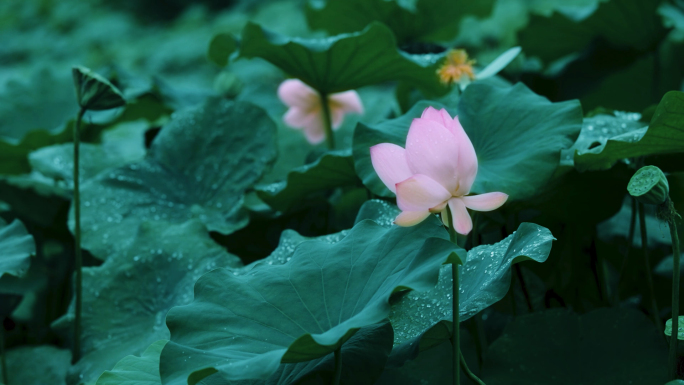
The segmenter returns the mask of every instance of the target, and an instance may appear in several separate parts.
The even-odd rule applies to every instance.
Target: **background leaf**
[[[248,220],[242,207],[243,193],[258,179],[275,159],[275,126],[262,110],[250,104],[211,99],[205,104],[177,115],[156,137],[144,161],[126,166],[101,175],[82,186],[82,214],[83,246],[99,258],[104,258],[115,249],[125,247],[128,240],[132,239],[138,223],[149,220],[160,220],[179,224],[196,217],[210,230],[227,234],[245,226]]]
[[[34,239],[27,231],[25,227],[21,221],[17,220],[12,221],[9,225],[0,217],[0,277],[7,274],[19,277],[23,276],[29,268],[31,255],[35,254],[36,250]]]
[[[139,357],[133,356],[126,356],[117,363],[111,371],[105,371],[98,379],[96,385],[161,385],[161,381],[159,373],[159,357],[164,346],[169,341],[165,340],[159,340],[150,345]]]

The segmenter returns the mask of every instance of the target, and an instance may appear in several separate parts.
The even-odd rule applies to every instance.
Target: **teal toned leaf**
[[[80,174],[82,182],[92,178],[103,171],[142,160],[146,152],[144,140],[144,134],[148,127],[145,122],[135,122],[131,123],[125,123],[103,132],[102,144],[94,144],[84,143],[80,145]],[[33,170],[51,179],[52,186],[59,181],[64,181],[68,190],[73,189],[73,143],[62,144],[44,147],[29,154],[29,161]]]
[[[634,130],[608,139],[605,145],[597,152],[588,152],[582,153],[576,151],[574,157],[574,165],[579,171],[608,169],[621,159],[661,154],[680,153],[684,150],[684,112],[684,92],[672,91],[664,95],[647,129]]]
[[[515,318],[506,328],[503,334],[489,346],[482,372],[482,380],[489,385],[508,385],[513,377],[520,383],[531,384],[547,384],[549,378],[557,385],[596,384],[627,384],[660,385],[666,382],[667,347],[652,321],[639,311],[627,308],[598,309],[579,317],[565,309],[554,309]]]
[[[150,345],[139,357],[133,356],[126,356],[117,363],[112,370],[104,372],[98,379],[96,385],[161,385],[161,381],[159,371],[159,357],[164,346],[169,341],[165,340],[159,340]]]
[[[576,52],[581,50],[593,40],[600,38],[612,45],[624,49],[633,48],[644,52],[665,35],[660,18],[656,12],[660,2],[648,0],[612,0],[600,2],[597,9],[593,6],[587,6],[585,12],[564,14],[560,12],[547,17],[535,15],[531,17],[529,24],[519,35],[519,40],[524,52],[530,55],[537,56],[548,62]]]
[[[22,222],[16,219],[8,225],[5,221],[0,218],[0,277],[7,274],[19,277],[23,276],[29,268],[31,255],[35,254],[36,250],[34,239],[27,231]]]
[[[351,150],[327,152],[314,162],[292,170],[287,177],[287,181],[276,183],[262,187],[257,190],[259,197],[273,208],[280,211],[286,211],[298,203],[306,200],[308,195],[337,187],[361,185],[361,183],[355,172]]]
[[[242,205],[244,191],[256,182],[275,158],[275,126],[264,111],[250,104],[216,99],[211,99],[203,105],[176,115],[168,125],[164,127],[155,139],[145,160],[104,173],[84,184],[82,188],[82,216],[83,246],[99,258],[103,258],[115,248],[124,248],[135,233],[137,224],[146,220],[182,223],[196,217],[210,230],[227,234],[245,226],[248,220]]]
[[[193,298],[192,286],[202,274],[217,267],[237,267],[241,265],[241,261],[213,242],[200,222],[195,220],[178,225],[172,225],[162,222],[146,222],[137,227],[137,234],[133,233],[134,240],[127,249],[109,256],[101,266],[83,268],[83,279],[82,357],[69,371],[70,383],[74,383],[80,378],[87,383],[94,382],[103,371],[113,368],[116,363],[128,355],[140,355],[153,342],[170,337],[164,321],[169,308],[190,303]],[[68,313],[54,324],[54,328],[71,334],[73,327],[73,301]]]
[[[336,34],[360,31],[373,21],[378,21],[388,26],[395,35],[400,43],[411,42],[451,41],[458,35],[461,20],[467,16],[472,16],[482,18],[490,14],[494,1],[490,0],[476,1],[457,1],[447,5],[441,0],[417,0],[410,6],[406,2],[379,0],[328,0],[324,3],[320,2],[309,2],[306,11],[307,21],[312,29],[322,29],[334,35]]]
[[[528,199],[542,192],[551,179],[559,164],[561,150],[569,148],[581,129],[582,117],[581,107],[577,101],[553,103],[535,94],[521,84],[505,88],[480,83],[470,85],[463,94],[458,105],[458,111],[452,106],[446,106],[452,116],[457,115],[474,146],[479,162],[478,175],[471,191],[478,193],[498,191],[509,194],[511,201]],[[359,124],[355,132],[353,149],[356,171],[367,187],[375,194],[388,197],[393,195],[378,178],[371,164],[369,148],[378,143],[389,142],[403,147],[412,119],[420,116],[425,107],[443,108],[440,103],[424,101],[417,104],[406,114],[396,119],[373,125]]]
[[[66,385],[65,379],[66,373],[71,361],[71,351],[64,349],[59,349],[53,346],[46,345],[32,347],[26,346],[8,350],[7,353],[7,360],[8,380],[9,384],[34,385]]]
[[[289,75],[303,81],[320,92],[331,93],[343,91],[392,80],[401,80],[413,84],[428,93],[440,95],[446,93],[448,89],[440,83],[435,72],[444,55],[409,55],[398,51],[395,39],[391,31],[382,24],[373,23],[360,32],[339,35],[322,39],[313,39],[291,38],[267,31],[255,24],[249,22],[243,31],[240,57],[250,58],[259,57],[268,61],[280,68]]]
[[[78,104],[85,110],[107,110],[123,106],[127,104],[121,92],[105,78],[86,67],[78,66],[72,68],[72,73],[76,90]]]
[[[194,373],[196,380],[211,367],[227,380],[266,379],[276,371],[280,363],[293,363],[311,360],[327,355],[343,344],[360,328],[382,321],[390,312],[389,297],[396,291],[409,289],[426,290],[435,285],[439,267],[457,247],[445,239],[446,231],[435,217],[417,226],[407,228],[393,227],[388,229],[369,220],[360,222],[341,240],[334,244],[316,240],[301,243],[288,262],[282,265],[272,264],[268,261],[258,262],[241,274],[227,269],[217,269],[203,276],[195,286],[196,299],[191,305],[174,308],[166,318],[172,337],[162,353],[161,371],[163,383],[182,384]]]
[[[584,119],[581,131],[576,141],[571,148],[562,151],[561,160],[561,164],[572,167],[575,163],[574,158],[575,151],[579,156],[588,153],[598,154],[603,150],[610,139],[617,138],[627,138],[632,137],[641,138],[645,130],[645,123],[641,122],[641,114],[637,113],[628,113],[615,111],[612,115],[606,114],[599,114]]]
[[[361,328],[341,347],[341,356],[344,368],[341,375],[340,384],[373,385],[382,372],[392,347],[393,332],[390,324],[386,322]],[[332,353],[324,357],[304,362],[280,364],[276,372],[265,380],[250,380],[233,382],[229,384],[238,383],[242,385],[279,385],[302,384],[331,384],[334,371],[334,358]],[[216,373],[200,381],[197,385],[226,385],[228,382],[222,378],[220,374]]]
[[[229,56],[238,49],[238,44],[235,38],[230,33],[221,33],[214,36],[210,42],[207,55],[208,55],[209,60],[220,67],[225,67],[228,63]]]
[[[465,264],[460,268],[460,321],[462,322],[502,299],[508,291],[511,279],[511,265],[526,260],[533,260],[537,262],[543,262],[548,258],[554,238],[548,229],[531,223],[522,223],[518,230],[497,244],[478,246],[469,251]],[[443,266],[440,272],[439,282],[435,288],[425,292],[411,292],[393,304],[390,319],[395,331],[395,344],[405,344],[402,348],[408,355],[403,360],[413,357],[421,350],[434,346],[450,336],[452,313],[451,295],[452,291],[451,266]]]
[[[677,339],[680,340],[684,340],[684,316],[679,315],[678,320],[678,326]],[[666,322],[664,332],[666,336],[671,337],[672,335],[672,319],[668,319]]]

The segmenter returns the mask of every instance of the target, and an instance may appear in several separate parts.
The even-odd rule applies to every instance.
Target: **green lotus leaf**
[[[426,290],[435,285],[440,264],[460,250],[446,239],[446,231],[435,217],[407,229],[398,227],[386,228],[370,220],[361,221],[338,243],[313,240],[299,244],[289,261],[282,265],[259,261],[242,274],[228,269],[217,269],[203,276],[196,284],[194,302],[187,306],[178,307],[169,312],[167,319],[172,338],[162,352],[161,371],[163,383],[194,383],[217,371],[225,380],[267,379],[275,372],[280,364],[302,362],[325,356],[344,344],[359,328],[381,322],[390,312],[389,297],[395,292],[409,289]]]
[[[670,91],[664,95],[656,110],[648,128],[631,131],[608,139],[604,147],[599,147],[599,151],[593,151],[581,153],[577,150],[574,155],[574,165],[580,171],[609,169],[617,162],[622,159],[663,154],[681,153],[684,146],[684,132],[681,128],[684,124],[684,92]]]
[[[81,182],[91,179],[101,172],[107,170],[142,160],[146,154],[144,134],[148,127],[147,123],[138,120],[138,122],[124,123],[102,133],[102,144],[94,144],[84,143],[80,145],[80,172]],[[45,147],[29,153],[29,162],[33,170],[48,178],[47,182],[54,186],[56,182],[64,182],[66,190],[73,189],[73,144],[68,143]]]
[[[161,385],[161,381],[159,373],[159,357],[164,346],[169,341],[165,340],[159,340],[150,345],[139,357],[135,356],[127,356],[122,359],[110,370],[104,372],[98,379],[96,385]]]
[[[466,262],[460,269],[460,321],[463,322],[482,310],[501,300],[507,294],[511,280],[511,265],[528,259],[542,263],[548,258],[554,238],[548,229],[531,223],[522,223],[516,231],[500,242],[493,245],[481,245],[468,251]],[[417,355],[420,350],[424,350],[440,343],[451,335],[452,306],[451,297],[452,289],[451,266],[442,266],[437,287],[424,292],[410,292],[393,304],[390,317],[395,333],[395,345],[402,345],[394,348],[393,359],[400,363]]]
[[[679,316],[678,319],[678,326],[677,339],[680,340],[684,340],[684,316]],[[664,332],[666,336],[671,337],[672,335],[672,319],[668,319],[666,322]]]
[[[628,308],[609,308],[596,310],[580,316],[564,309],[554,309],[515,318],[506,328],[501,336],[488,347],[481,378],[489,385],[510,384],[513,377],[520,383],[545,385],[550,378],[554,384],[562,385],[579,384],[627,384],[660,385],[666,382],[667,345],[655,326],[641,311]]]
[[[123,249],[133,237],[138,223],[149,220],[158,220],[179,224],[197,217],[209,230],[227,234],[245,226],[248,219],[242,204],[244,192],[256,181],[275,159],[275,126],[264,111],[250,104],[210,98],[205,104],[176,115],[168,125],[164,127],[155,139],[144,160],[99,175],[84,184],[81,191],[83,247],[99,258],[104,258],[117,248]],[[69,223],[73,225],[73,207]]]
[[[30,257],[35,254],[36,250],[35,242],[33,238],[27,231],[22,222],[16,219],[9,225],[0,217],[0,277],[7,274],[19,277],[23,276],[27,271],[30,265]]]
[[[56,385],[66,385],[65,378],[71,359],[71,351],[64,349],[59,349],[53,346],[47,345],[42,345],[38,346],[27,346],[11,349],[6,352],[7,367],[9,384],[34,385],[43,385],[47,384]],[[0,366],[0,374],[3,370]]]
[[[312,29],[322,29],[332,34],[336,34],[360,31],[373,21],[378,21],[388,26],[395,35],[400,43],[412,42],[451,41],[458,34],[461,20],[467,16],[483,18],[490,14],[494,1],[490,0],[480,1],[458,1],[447,5],[443,0],[418,0],[409,5],[407,2],[379,0],[328,0],[324,3],[309,2],[306,10],[307,22]]]
[[[340,384],[373,385],[377,379],[381,375],[391,349],[393,332],[391,326],[387,321],[379,324],[363,327],[348,340],[341,348],[342,371]],[[334,358],[332,353],[324,357],[305,362],[280,364],[276,372],[265,380],[225,381],[218,372],[196,383],[200,385],[224,385],[228,384],[251,385],[279,385],[302,384],[331,384],[334,371]]]
[[[257,189],[258,196],[271,207],[280,211],[286,211],[298,203],[306,200],[309,195],[338,187],[362,185],[354,169],[353,159],[349,150],[327,152],[314,162],[294,169],[287,175],[287,181],[279,182],[261,187]]]
[[[458,109],[435,102],[426,101],[417,103],[409,112],[398,118],[374,125],[359,124],[354,135],[353,151],[356,170],[365,185],[375,194],[387,197],[394,195],[383,184],[372,167],[369,148],[379,143],[387,142],[405,146],[405,141],[412,119],[419,117],[425,108],[432,106],[436,108],[446,107],[453,116],[457,114],[476,151],[479,164],[478,174],[472,189],[476,193],[499,191],[509,194],[509,201],[528,199],[542,192],[552,178],[559,164],[561,150],[569,148],[580,132],[582,120],[582,110],[577,100],[551,104],[546,98],[537,95],[521,84],[506,88],[481,83],[470,85],[463,94],[458,105]]]
[[[129,247],[108,257],[101,266],[83,268],[83,279],[82,358],[69,369],[69,384],[76,384],[79,380],[88,383],[93,382],[106,370],[113,368],[118,361],[129,355],[140,355],[152,342],[169,338],[169,332],[164,322],[167,312],[170,308],[190,303],[193,297],[192,286],[202,274],[215,268],[225,266],[235,268],[241,266],[240,260],[227,252],[210,238],[201,222],[193,220],[174,225],[163,222],[147,222],[140,225]],[[73,300],[68,313],[54,323],[53,327],[68,334],[73,330],[74,305]]]
[[[540,57],[547,63],[583,49],[594,39],[603,39],[613,46],[625,49],[632,48],[643,51],[647,50],[664,36],[665,31],[662,26],[662,22],[656,12],[659,2],[647,0],[614,0],[597,2],[592,5],[588,4],[572,12],[566,12],[561,9],[549,16],[543,16],[533,15],[530,19],[528,26],[519,33],[519,43],[527,54]]]
[[[238,49],[238,43],[231,33],[220,33],[215,35],[210,42],[207,55],[209,60],[220,67],[225,67],[228,63],[229,56]]]
[[[320,92],[331,93],[343,91],[392,80],[400,80],[414,85],[430,95],[440,95],[447,92],[448,88],[440,83],[436,71],[442,60],[444,54],[411,55],[398,51],[393,33],[384,24],[372,23],[362,31],[320,39],[291,38],[268,31],[250,21],[245,27],[242,34],[242,43],[239,55],[245,58],[259,57],[268,61],[280,68],[289,75],[301,80]]]

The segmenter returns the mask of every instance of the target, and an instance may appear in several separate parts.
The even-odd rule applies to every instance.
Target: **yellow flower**
[[[471,80],[475,80],[475,76],[473,68],[473,64],[475,64],[475,60],[469,59],[465,49],[451,49],[447,54],[445,63],[437,70],[437,74],[438,74],[442,83],[447,84],[460,82],[465,75]]]

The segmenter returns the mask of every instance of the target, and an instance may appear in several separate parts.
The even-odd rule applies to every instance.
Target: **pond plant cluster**
[[[681,0],[305,0],[155,1],[4,0],[0,5],[0,382],[7,385],[212,385],[301,384],[684,385],[684,317],[680,316],[680,245],[684,199],[684,5]]]

